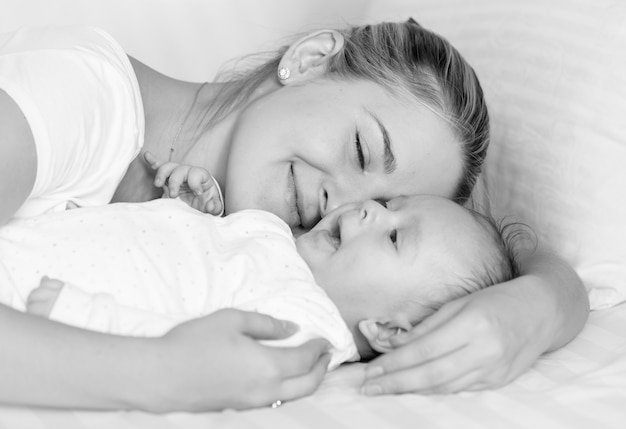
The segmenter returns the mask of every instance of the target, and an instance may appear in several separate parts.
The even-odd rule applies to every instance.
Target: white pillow
[[[531,226],[542,242],[567,260],[579,273],[588,289],[593,309],[605,308],[626,300],[626,3],[619,0],[572,1],[568,0],[472,0],[374,0],[367,13],[368,21],[407,19],[410,15],[424,26],[446,36],[476,69],[486,94],[492,120],[492,141],[487,160],[487,179],[491,187],[494,213],[498,216],[513,214]]]

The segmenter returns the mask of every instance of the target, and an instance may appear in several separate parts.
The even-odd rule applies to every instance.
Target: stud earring
[[[290,77],[290,69],[286,67],[281,67],[278,71],[278,78],[283,81],[286,80]]]

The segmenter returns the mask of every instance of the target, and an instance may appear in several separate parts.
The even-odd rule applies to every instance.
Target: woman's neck
[[[231,135],[237,124],[239,114],[248,103],[268,92],[275,89],[275,84],[271,80],[259,86],[244,104],[226,112],[217,122],[213,120],[218,105],[224,102],[221,91],[226,83],[190,83],[170,78],[131,58],[139,83],[144,107],[145,121],[144,144],[141,152],[131,164],[117,189],[112,201],[146,201],[160,197],[163,190],[153,187],[154,172],[143,159],[144,152],[149,151],[161,162],[171,161],[205,168],[214,176],[223,189],[225,184],[228,156],[230,148]]]
[[[232,83],[211,83],[202,92],[198,105],[198,110],[191,115],[185,138],[186,146],[177,154],[175,149],[174,156],[177,162],[192,165],[204,166],[215,178],[225,191],[228,160],[233,133],[238,125],[240,115],[247,105],[263,95],[276,89],[276,84],[269,79],[252,92],[250,96],[240,104],[231,106],[232,100],[228,85]]]

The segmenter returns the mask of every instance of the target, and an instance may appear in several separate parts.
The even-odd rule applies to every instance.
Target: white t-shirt
[[[137,155],[143,144],[144,132],[144,113],[138,82],[128,57],[117,43],[102,30],[86,27],[37,27],[21,29],[13,33],[0,34],[0,88],[13,98],[27,119],[34,137],[37,153],[37,175],[31,195],[17,213],[16,217],[34,216],[49,211],[64,210],[69,200],[83,207],[108,204],[131,162]]]
[[[333,346],[331,368],[358,356],[353,338],[334,303],[316,283],[310,270],[298,253],[289,227],[275,215],[265,211],[247,210],[221,218],[201,213],[178,200],[161,199],[143,203],[118,203],[100,207],[78,209],[26,219],[15,219],[0,230],[0,301],[23,311],[27,296],[44,275],[67,282],[52,311],[51,318],[68,324],[105,332],[129,335],[162,335],[177,323],[225,308],[256,311],[298,323],[301,331],[288,341],[279,344],[299,344],[313,337],[327,338]]]

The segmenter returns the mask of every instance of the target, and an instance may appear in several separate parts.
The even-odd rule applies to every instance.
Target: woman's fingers
[[[389,373],[411,367],[417,366],[442,357],[466,346],[470,341],[467,335],[467,331],[456,318],[446,318],[442,324],[437,321],[437,328],[421,336],[416,336],[411,332],[403,334],[398,334],[399,339],[391,339],[392,344],[398,348],[378,357],[368,364],[366,372],[366,377],[370,378],[382,373]]]
[[[366,379],[363,392],[376,393],[396,393],[414,391],[425,393],[473,390],[500,386],[517,376],[541,353],[533,348],[529,338],[537,338],[531,331],[530,335],[518,327],[514,308],[503,311],[511,300],[494,288],[490,294],[476,293],[444,305],[439,311],[409,332],[390,341],[396,349],[372,361],[366,370]]]
[[[477,364],[473,359],[469,359],[464,349],[460,349],[448,355],[418,366],[406,367],[404,369],[367,380],[362,387],[362,393],[371,395],[414,392],[427,393],[448,393],[447,387],[477,371]]]
[[[305,396],[309,395],[315,391],[322,381],[326,373],[331,358],[330,354],[325,353],[317,360],[312,368],[306,373],[288,379],[283,381],[278,389],[277,397],[271,401],[279,400],[283,401],[296,399]]]
[[[484,381],[484,371],[478,370],[472,371],[454,380],[452,380],[430,391],[424,391],[419,393],[456,393],[464,391],[472,391],[483,390],[489,388],[494,388],[499,386]]]
[[[310,340],[303,344],[296,347],[273,347],[269,346],[267,351],[272,360],[277,364],[282,378],[288,378],[295,377],[309,373],[324,355],[328,354],[330,347],[329,342],[324,339],[318,338]]]
[[[391,346],[398,347],[413,341],[439,328],[454,319],[463,308],[457,301],[453,301],[442,307],[440,310],[423,320],[409,331],[396,335],[390,339]]]
[[[444,335],[446,332],[440,333],[436,331],[433,335],[428,335],[389,352],[377,358],[368,364],[365,375],[367,379],[374,379],[386,374],[391,374],[409,369],[422,368],[418,370],[422,378],[427,378],[432,381],[438,380],[442,375],[439,373],[449,369],[443,359],[447,356],[466,347],[468,343],[467,339],[456,336]],[[425,375],[433,366],[426,364],[431,362],[444,362],[438,371],[430,375]],[[423,387],[422,383],[419,387]]]
[[[253,312],[230,310],[223,310],[215,314],[221,314],[231,319],[229,322],[242,333],[254,339],[261,340],[275,340],[287,338],[297,332],[299,329],[298,325],[292,322],[284,320],[280,320],[264,314]]]

